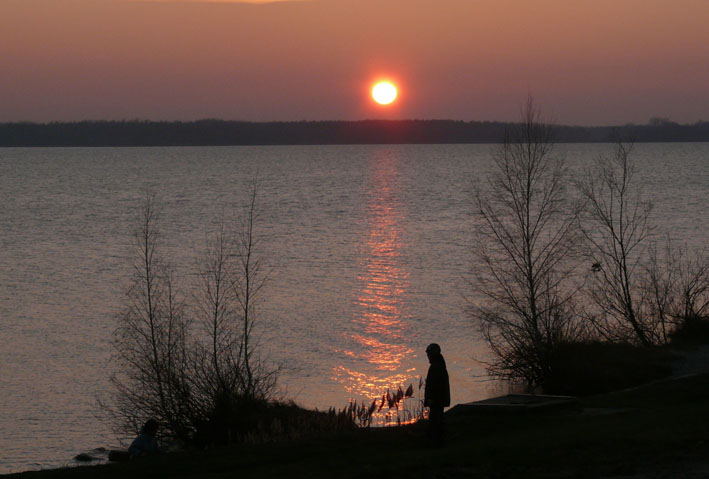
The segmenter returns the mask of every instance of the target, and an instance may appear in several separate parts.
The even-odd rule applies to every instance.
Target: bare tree
[[[134,433],[147,418],[156,418],[167,428],[169,434],[184,438],[188,435],[189,426],[185,421],[185,410],[189,408],[189,380],[186,374],[188,361],[187,338],[188,321],[184,313],[184,303],[180,300],[176,290],[172,270],[163,257],[158,215],[154,195],[148,195],[143,204],[139,226],[134,233],[135,261],[131,282],[127,294],[128,299],[127,306],[118,318],[118,326],[114,334],[114,346],[117,371],[110,380],[114,388],[113,400],[106,406],[119,430],[124,433]]]
[[[203,336],[199,335],[194,344],[193,364],[194,370],[192,376],[197,389],[202,419],[207,420],[212,414],[216,403],[227,402],[241,395],[244,374],[241,344],[240,319],[235,295],[229,279],[234,266],[234,235],[221,223],[216,231],[208,240],[204,253],[197,262],[199,285],[195,288],[193,299],[195,322],[200,325]]]
[[[199,419],[196,423],[197,435],[207,437],[209,441],[228,443],[249,434],[254,415],[265,402],[274,399],[279,368],[270,366],[257,355],[257,342],[253,335],[262,289],[267,278],[267,272],[263,267],[260,236],[256,232],[257,215],[256,200],[257,187],[254,187],[242,215],[237,216],[234,227],[226,227],[223,221],[208,241],[206,250],[198,262],[199,284],[194,297],[196,319],[205,335],[196,341],[192,376],[199,408]]]
[[[674,256],[673,263],[677,269],[676,273],[677,279],[677,293],[678,299],[673,315],[679,322],[695,319],[705,318],[709,316],[709,252],[705,249],[692,254],[688,253],[685,248],[681,248]]]
[[[643,302],[647,305],[647,317],[652,319],[656,325],[653,329],[659,342],[666,344],[676,323],[673,313],[677,310],[677,293],[678,283],[676,263],[679,259],[674,251],[669,238],[661,255],[656,244],[652,244],[648,251],[648,261],[645,267],[644,284],[645,296],[648,300]]]
[[[256,207],[257,193],[257,187],[255,184],[250,194],[250,200],[241,217],[236,237],[234,253],[237,259],[235,266],[230,275],[230,280],[239,310],[241,325],[241,335],[240,348],[244,371],[243,389],[246,396],[256,398],[263,398],[270,397],[274,394],[279,368],[275,367],[269,367],[263,359],[255,354],[257,342],[253,335],[253,329],[257,321],[262,290],[268,280],[269,271],[264,268],[262,249],[263,237],[257,233],[258,212]]]
[[[596,307],[596,312],[590,315],[602,336],[610,340],[625,340],[632,339],[644,345],[650,345],[659,340],[657,322],[643,312],[648,299],[642,286],[642,269],[646,256],[651,229],[649,222],[652,204],[643,198],[641,192],[634,183],[635,164],[630,160],[631,147],[618,141],[613,157],[602,156],[585,172],[582,180],[576,183],[586,205],[580,226],[588,246],[587,256],[593,270],[589,291],[592,302]]]
[[[470,308],[470,313],[481,329],[496,358],[488,370],[497,377],[526,380],[530,385],[543,385],[551,376],[554,350],[560,343],[578,338],[579,330],[571,314],[574,286],[570,283],[574,270],[573,258],[577,236],[576,228],[578,209],[566,192],[566,170],[563,158],[553,154],[553,128],[540,120],[540,112],[530,97],[523,109],[521,122],[516,130],[509,133],[494,157],[495,169],[486,184],[486,190],[478,190],[476,197],[478,222],[476,256],[481,266],[476,272],[475,285],[485,300]]]
[[[148,196],[142,207],[140,223],[135,234],[136,263],[128,292],[128,304],[119,317],[114,339],[116,373],[112,376],[113,396],[111,401],[101,403],[122,433],[135,433],[145,420],[152,418],[161,422],[163,434],[185,441],[230,442],[240,435],[245,436],[254,423],[243,420],[275,397],[279,370],[260,357],[253,333],[267,271],[263,267],[260,236],[256,234],[256,190],[255,186],[248,205],[235,228],[228,228],[222,223],[208,241],[204,253],[197,261],[197,284],[192,292],[190,305],[183,301],[176,291],[172,270],[165,260],[154,196]]]

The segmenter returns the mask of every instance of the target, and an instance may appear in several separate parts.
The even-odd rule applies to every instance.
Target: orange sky
[[[652,116],[664,116],[683,123],[709,118],[709,0],[321,0],[265,3],[99,0],[0,0],[0,121],[31,120],[129,119],[182,120],[214,118],[249,120],[303,120],[387,118],[435,118],[477,120],[516,120],[519,106],[529,91],[557,122],[586,125],[644,123]],[[380,77],[392,79],[400,86],[399,99],[390,107],[375,106],[368,94],[372,81]]]

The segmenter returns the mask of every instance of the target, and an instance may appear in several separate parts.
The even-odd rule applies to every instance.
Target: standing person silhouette
[[[429,408],[429,424],[427,434],[427,438],[430,445],[438,447],[443,445],[445,432],[444,428],[443,413],[444,408],[450,405],[450,393],[449,378],[445,361],[442,355],[440,345],[433,343],[426,348],[426,353],[430,364],[426,379],[424,401],[424,406]]]

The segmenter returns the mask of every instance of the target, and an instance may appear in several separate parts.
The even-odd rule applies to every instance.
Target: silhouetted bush
[[[674,346],[686,346],[709,345],[709,317],[691,316],[684,319],[670,334],[670,344]]]
[[[642,265],[648,261],[648,250],[653,228],[650,218],[653,204],[634,180],[636,165],[631,156],[632,146],[618,141],[613,156],[599,156],[584,172],[581,180],[575,183],[586,204],[580,222],[585,239],[587,262],[593,266],[587,282],[587,295],[589,299],[587,319],[593,323],[597,333],[603,338],[614,342],[631,341],[647,346],[662,343],[665,324],[655,315],[649,313],[649,295],[645,292]]]
[[[545,393],[582,396],[602,393],[636,386],[668,376],[672,373],[671,360],[674,356],[665,349],[654,347],[650,348],[626,343],[593,342],[568,342],[558,345],[551,361],[551,369],[552,373],[542,388]]]
[[[148,418],[159,421],[161,434],[184,444],[225,444],[244,439],[262,424],[276,394],[279,369],[261,360],[252,334],[258,311],[259,298],[267,273],[261,269],[260,239],[255,232],[256,213],[255,209],[256,191],[255,187],[240,224],[232,230],[222,225],[209,242],[198,264],[198,284],[192,288],[190,302],[185,300],[170,266],[161,236],[159,211],[154,196],[148,196],[142,208],[139,223],[134,235],[135,243],[134,273],[127,292],[126,306],[118,317],[113,341],[115,370],[110,379],[113,389],[111,398],[100,402],[120,435],[133,435]]]
[[[261,444],[274,442],[295,440],[310,437],[336,436],[355,429],[357,425],[347,408],[339,411],[332,409],[327,412],[305,409],[292,402],[246,398],[240,398],[230,404],[220,404],[210,419],[198,425],[191,444],[199,447],[210,446],[218,446],[234,443]]]
[[[554,153],[555,138],[553,126],[540,120],[540,112],[530,96],[523,110],[521,123],[509,132],[493,156],[494,169],[476,193],[476,240],[473,252],[477,261],[472,287],[482,299],[474,298],[468,309],[471,319],[477,324],[493,355],[487,370],[494,377],[524,382],[532,389],[548,382],[551,374],[551,360],[559,344],[580,338],[585,333],[575,314],[576,271],[579,239],[578,224],[579,205],[570,197],[566,189],[568,178],[564,157]]]

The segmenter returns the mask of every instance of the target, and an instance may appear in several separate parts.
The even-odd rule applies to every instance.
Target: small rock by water
[[[81,462],[90,462],[96,460],[96,459],[89,454],[85,453],[81,453],[74,457],[75,460]]]

